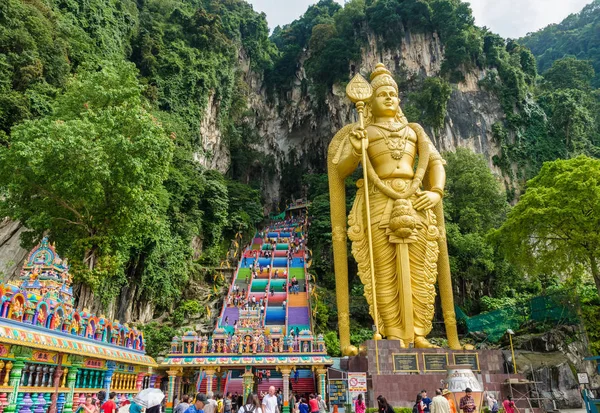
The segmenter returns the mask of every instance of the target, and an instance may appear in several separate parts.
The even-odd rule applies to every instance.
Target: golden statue
[[[462,348],[457,335],[442,205],[445,181],[444,161],[420,125],[408,122],[399,105],[398,87],[390,72],[380,62],[371,75],[371,84],[358,74],[347,86],[347,95],[356,105],[360,121],[344,127],[333,138],[328,151],[328,169],[331,203],[332,234],[336,280],[340,341],[344,355],[356,355],[357,349],[350,345],[349,322],[348,279],[346,235],[352,240],[352,252],[358,264],[358,270],[376,327],[375,339],[385,338],[399,340],[402,347],[413,345],[420,348],[435,347],[426,338],[432,328],[436,290],[434,282],[438,281],[449,346],[454,349]],[[363,168],[363,178],[357,182],[358,192],[348,219],[349,227],[346,231],[346,205],[344,179],[356,169],[360,161]]]

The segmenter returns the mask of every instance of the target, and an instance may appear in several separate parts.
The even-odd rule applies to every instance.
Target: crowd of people
[[[470,388],[465,388],[465,395],[460,398],[458,409],[454,401],[453,393],[447,389],[437,388],[433,399],[429,398],[426,390],[422,390],[416,397],[416,400],[411,413],[476,413],[478,408]],[[378,409],[378,413],[394,413],[394,409],[383,395],[377,396]],[[486,391],[486,400],[488,409],[492,413],[499,413],[500,407],[493,393]],[[505,413],[520,413],[511,396],[507,396],[502,403],[502,407]],[[362,394],[359,394],[357,398],[354,402],[354,407],[355,413],[365,413],[366,409],[366,405]]]

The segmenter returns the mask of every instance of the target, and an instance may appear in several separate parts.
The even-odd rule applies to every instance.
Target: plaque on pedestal
[[[417,353],[392,353],[393,359],[394,372],[420,372],[418,360]]]
[[[423,352],[424,366],[424,371],[429,372],[444,371],[445,373],[448,363],[448,353],[432,353],[428,354]]]
[[[459,365],[467,365],[471,366],[471,370],[476,371],[480,371],[478,355],[477,353],[453,353],[454,360],[454,364]]]

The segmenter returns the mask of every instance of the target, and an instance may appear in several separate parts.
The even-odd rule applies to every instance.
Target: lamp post
[[[507,329],[506,331],[509,336],[509,338],[511,350],[513,365],[514,374],[516,375],[517,373],[517,368],[516,361],[513,344],[512,337],[515,333],[514,332],[512,329]]]

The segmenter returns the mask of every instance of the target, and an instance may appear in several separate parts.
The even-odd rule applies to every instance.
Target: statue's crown
[[[385,67],[383,63],[378,63],[375,68],[370,77],[373,90],[377,90],[380,86],[392,86],[398,93],[398,88],[397,84],[393,78],[391,72]]]

